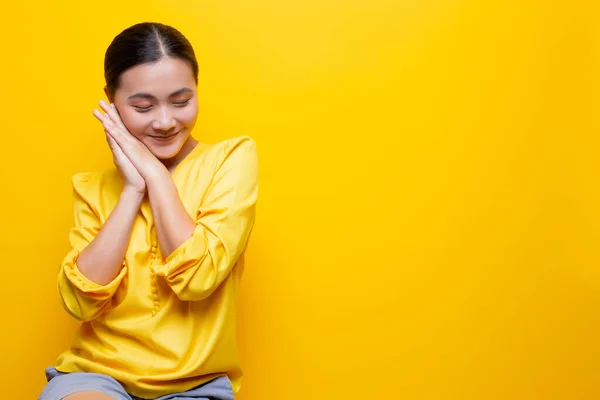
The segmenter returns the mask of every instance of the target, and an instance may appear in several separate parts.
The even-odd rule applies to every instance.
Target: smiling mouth
[[[167,141],[178,135],[181,131],[179,131],[172,134],[164,136],[158,136],[150,135],[150,137],[159,141]]]

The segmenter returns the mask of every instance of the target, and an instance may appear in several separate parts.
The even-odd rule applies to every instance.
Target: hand
[[[157,175],[167,168],[155,157],[145,145],[131,134],[124,125],[114,104],[108,105],[104,101],[100,101],[100,105],[107,114],[102,114],[96,110],[94,113],[103,124],[106,133],[114,140],[125,156],[131,163],[146,182],[152,177]]]
[[[104,132],[105,132],[106,139],[113,156],[113,161],[120,173],[124,181],[125,189],[131,189],[137,193],[144,194],[146,191],[146,184],[144,179],[124,153],[118,144],[110,134],[105,126]],[[106,125],[104,121],[111,117],[107,115],[103,114],[96,110],[93,111],[94,115],[105,125]],[[110,106],[114,109],[114,104]]]

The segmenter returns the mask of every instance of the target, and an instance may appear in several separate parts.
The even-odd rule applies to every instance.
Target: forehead
[[[158,97],[167,96],[175,91],[185,87],[194,90],[196,85],[192,70],[189,64],[185,61],[177,58],[166,57],[155,63],[148,63],[138,65],[127,70],[121,75],[119,85],[116,94],[120,92],[125,95],[128,95],[139,92],[146,92]]]

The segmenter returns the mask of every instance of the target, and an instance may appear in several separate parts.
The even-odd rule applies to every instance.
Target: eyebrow
[[[128,97],[128,100],[141,98],[142,99],[156,99],[156,97],[148,93],[146,93],[140,92]],[[167,97],[171,98],[186,93],[190,93],[194,91],[188,88],[182,88],[172,93]]]

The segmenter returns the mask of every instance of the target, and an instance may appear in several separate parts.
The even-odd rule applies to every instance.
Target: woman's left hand
[[[108,104],[102,100],[99,103],[101,108],[105,111],[105,115],[94,109],[94,114],[103,125],[106,132],[112,137],[122,150],[125,155],[135,167],[146,182],[155,175],[166,169],[162,163],[154,156],[146,146],[129,132],[123,123],[114,104]]]

